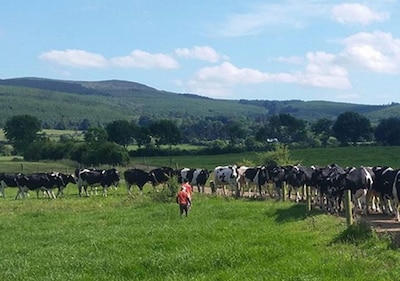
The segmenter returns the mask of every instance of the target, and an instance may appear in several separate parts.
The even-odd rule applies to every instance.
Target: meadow
[[[133,197],[128,197],[122,178],[119,189],[109,191],[109,196],[105,198],[100,195],[79,198],[76,186],[71,183],[65,190],[65,197],[54,200],[36,197],[36,193],[22,200],[14,200],[16,189],[6,188],[6,198],[0,198],[0,280],[396,280],[400,279],[398,237],[387,234],[380,237],[362,222],[348,228],[344,218],[326,214],[316,209],[308,213],[304,204],[295,204],[291,202],[277,202],[271,199],[263,200],[237,199],[195,193],[191,212],[187,218],[180,218],[173,196],[160,201],[162,192],[154,193],[150,186],[146,184],[144,193],[140,195],[136,187]],[[304,165],[337,163],[341,165],[390,165],[397,168],[400,164],[397,157],[400,147],[348,147],[327,149],[291,150],[291,158],[298,160]],[[151,157],[132,159],[131,165],[163,166],[163,165],[212,168],[216,166],[246,161],[259,164],[260,154],[254,153],[207,156]],[[60,162],[26,162],[18,157],[0,157],[0,170],[8,172],[63,171],[72,172],[76,164],[68,161]],[[126,167],[118,167],[122,172]]]
[[[188,217],[180,218],[177,205],[172,198],[162,204],[148,187],[142,195],[136,190],[133,198],[128,197],[125,189],[111,190],[107,199],[99,195],[86,198],[79,198],[74,185],[67,187],[65,197],[54,200],[34,196],[21,200],[13,200],[14,189],[6,190],[9,196],[0,200],[0,249],[2,260],[0,264],[0,280],[280,280],[398,280],[400,276],[400,252],[388,237],[379,237],[371,231],[360,229],[361,224],[352,231],[347,229],[343,218],[325,214],[317,210],[307,213],[305,205],[288,202],[277,202],[271,199],[265,201],[225,198],[218,196],[195,193],[192,208]]]

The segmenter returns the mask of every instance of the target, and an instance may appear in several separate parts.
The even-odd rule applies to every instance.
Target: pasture
[[[396,280],[400,278],[400,253],[387,237],[379,238],[371,231],[346,230],[345,219],[314,211],[306,213],[304,205],[270,200],[262,201],[226,198],[195,193],[191,212],[187,218],[180,218],[177,206],[172,197],[167,203],[156,202],[148,186],[141,196],[136,190],[134,198],[127,197],[123,184],[118,190],[110,190],[109,197],[95,196],[79,199],[75,185],[66,187],[65,197],[54,200],[32,196],[23,200],[13,200],[13,189],[6,189],[8,198],[0,198],[0,248],[2,260],[0,264],[0,280],[280,280]]]
[[[288,202],[277,202],[271,199],[264,200],[236,199],[195,193],[192,209],[188,218],[180,218],[177,205],[171,197],[166,203],[158,200],[150,185],[146,185],[142,195],[134,188],[134,198],[128,196],[122,179],[118,190],[110,189],[108,198],[100,196],[78,197],[77,187],[71,183],[64,191],[65,197],[54,200],[39,198],[33,193],[23,200],[14,200],[16,189],[6,188],[6,198],[0,198],[0,249],[2,260],[0,264],[0,280],[332,280],[396,280],[400,279],[398,238],[387,235],[379,236],[361,223],[347,229],[344,218],[325,214],[315,209],[307,214],[305,205]],[[341,165],[389,165],[398,168],[400,163],[396,156],[400,151],[398,147],[348,147],[323,149],[291,150],[291,158],[305,165],[337,163]],[[248,161],[259,164],[259,154],[255,153],[203,156],[151,157],[132,159],[130,166],[153,166],[202,167],[211,169],[216,166]],[[26,162],[17,157],[0,157],[0,168],[2,172],[23,172],[51,171],[72,172],[77,164],[68,161],[58,162]],[[121,172],[128,167],[117,167]]]
[[[296,149],[290,149],[290,158],[306,166],[315,165],[325,166],[334,163],[344,167],[349,166],[382,166],[386,165],[395,168],[400,168],[400,147],[388,146],[357,146],[355,147],[343,147]],[[263,153],[250,152],[244,153],[237,153],[218,155],[192,155],[164,157],[138,157],[132,159],[130,165],[159,166],[168,166],[181,168],[184,167],[199,167],[211,170],[218,165],[229,165],[237,163],[246,162],[250,161],[256,165],[262,164],[261,160]]]

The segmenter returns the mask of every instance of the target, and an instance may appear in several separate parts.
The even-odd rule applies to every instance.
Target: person
[[[192,186],[190,184],[188,179],[184,179],[182,184],[182,187],[186,188],[185,189],[187,194],[188,194],[190,200],[189,207],[190,208],[192,201]]]
[[[180,190],[177,194],[176,196],[176,200],[177,204],[179,204],[180,214],[181,218],[184,214],[187,218],[188,214],[188,207],[191,201],[189,196],[187,192],[186,193],[186,189],[183,185]]]

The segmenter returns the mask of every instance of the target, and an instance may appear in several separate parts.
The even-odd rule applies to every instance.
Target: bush
[[[171,178],[167,183],[167,187],[162,189],[160,192],[154,192],[150,193],[150,195],[151,199],[155,202],[162,203],[168,203],[175,202],[175,197],[177,193],[179,190],[180,186],[175,178]]]

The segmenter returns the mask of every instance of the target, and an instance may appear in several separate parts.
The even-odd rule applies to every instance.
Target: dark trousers
[[[180,215],[182,216],[184,213],[186,217],[188,214],[188,204],[179,204],[180,210]]]

